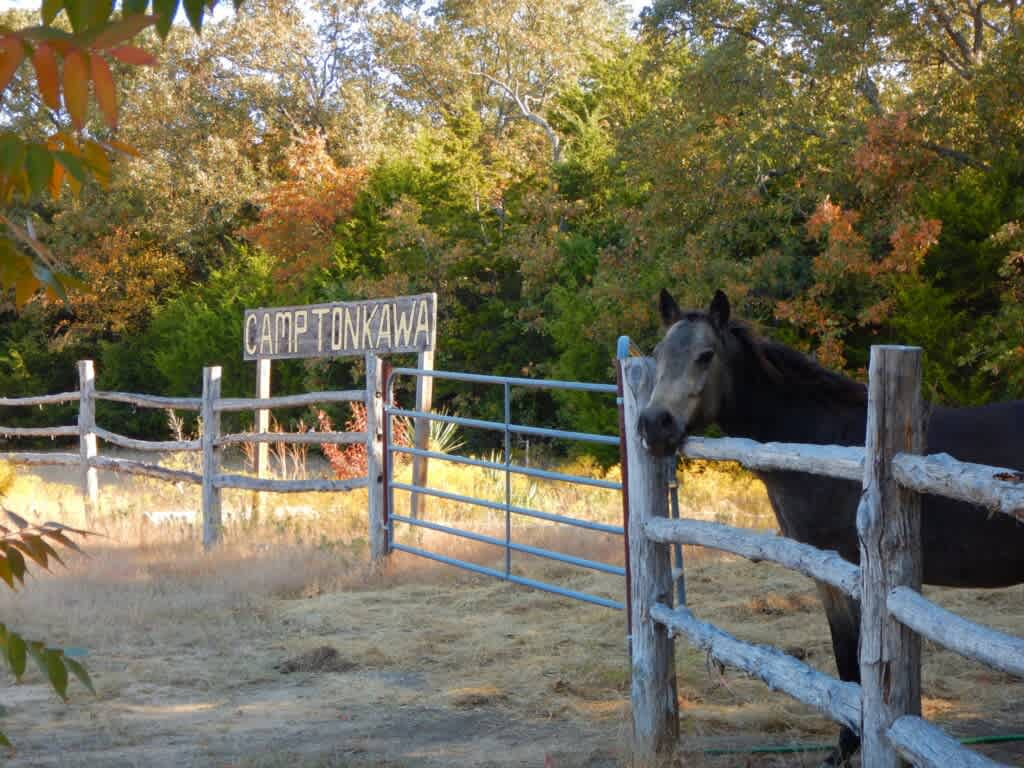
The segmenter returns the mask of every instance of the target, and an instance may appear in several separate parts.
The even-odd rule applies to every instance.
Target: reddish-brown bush
[[[322,452],[329,462],[337,479],[352,479],[366,476],[368,472],[366,446],[364,442],[358,442],[343,447],[335,444],[325,443],[320,446]],[[345,425],[345,432],[366,432],[367,419],[365,406],[360,403],[349,403],[351,414]],[[395,418],[392,422],[391,439],[392,444],[409,447],[412,443],[406,421]],[[317,417],[320,430],[326,432],[333,431],[332,419],[322,411],[318,411]]]

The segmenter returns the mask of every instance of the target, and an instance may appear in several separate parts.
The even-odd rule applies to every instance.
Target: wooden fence
[[[173,397],[96,390],[93,361],[78,362],[79,391],[31,397],[0,398],[0,407],[23,407],[78,402],[78,425],[39,428],[0,426],[0,437],[78,437],[79,452],[0,452],[0,460],[22,465],[79,467],[80,485],[87,518],[95,512],[98,499],[97,469],[201,485],[202,493],[203,544],[207,549],[215,545],[221,536],[221,490],[227,488],[277,492],[335,492],[367,487],[369,498],[369,533],[372,557],[376,560],[384,553],[382,426],[383,422],[382,367],[380,359],[371,353],[366,356],[367,380],[366,390],[330,391],[264,398],[221,398],[221,367],[204,367],[201,398]],[[348,444],[363,442],[367,445],[368,477],[347,480],[276,480],[226,473],[221,468],[221,453],[225,446],[245,444]],[[327,432],[281,433],[264,431],[227,434],[221,432],[222,412],[255,411],[338,402],[363,402],[368,410],[366,432]],[[96,401],[124,402],[135,407],[192,411],[200,414],[201,432],[198,440],[148,441],[123,436],[96,425]],[[201,472],[194,472],[164,467],[156,463],[99,455],[98,441],[137,451],[156,452],[189,451],[201,452]]]
[[[683,635],[721,663],[741,669],[861,734],[864,766],[890,768],[909,762],[931,768],[1000,765],[970,750],[920,717],[920,636],[1015,676],[1024,674],[1024,639],[998,632],[949,613],[920,595],[921,553],[918,494],[924,492],[963,500],[1024,521],[1024,489],[1017,471],[960,462],[947,455],[921,456],[923,443],[920,390],[920,349],[885,346],[871,350],[867,438],[865,447],[764,444],[738,439],[689,439],[684,447],[686,457],[736,461],[750,468],[799,471],[864,482],[857,522],[862,568],[836,555],[789,539],[701,521],[667,519],[667,484],[676,460],[656,460],[641,446],[635,425],[653,387],[653,362],[645,358],[622,359],[627,456],[632,614],[632,698],[635,760],[641,765],[653,764],[676,746],[679,732],[672,638]],[[746,643],[695,617],[686,606],[673,607],[669,544],[688,544],[715,548],[755,560],[768,560],[827,583],[861,601],[861,685],[837,680],[771,647]]]

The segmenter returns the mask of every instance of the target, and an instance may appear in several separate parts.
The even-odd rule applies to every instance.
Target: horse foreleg
[[[860,683],[860,670],[858,657],[860,614],[859,603],[830,585],[818,583],[819,592],[829,624],[839,678],[846,682]],[[837,746],[821,767],[845,766],[860,747],[860,738],[855,732],[846,726],[842,726]]]

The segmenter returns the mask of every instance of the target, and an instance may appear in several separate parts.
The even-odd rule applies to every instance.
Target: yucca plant
[[[455,453],[464,446],[465,442],[458,424],[444,421],[430,420],[428,424],[428,430],[427,449],[435,452],[448,454]],[[414,419],[407,417],[399,417],[395,419],[396,430],[407,436],[411,440],[415,433],[415,424]],[[433,412],[439,415],[447,417],[452,415],[445,407]]]
[[[459,425],[451,422],[435,421],[431,420],[428,427],[428,447],[431,451],[448,454],[458,452],[465,444]],[[447,409],[440,409],[437,413],[442,416],[452,416]]]
[[[90,533],[53,522],[33,526],[16,514],[4,508],[7,524],[0,523],[0,579],[14,591],[23,585],[31,562],[48,571],[51,561],[64,564],[55,547],[57,545],[79,552],[81,548],[69,537],[74,536],[86,537]],[[19,633],[0,622],[0,652],[8,668],[18,682],[24,677],[29,657],[59,697],[66,702],[69,679],[72,674],[95,696],[95,690],[88,672],[82,664],[65,656],[62,650],[46,646],[45,641],[27,640]],[[6,735],[0,731],[0,745],[13,748]]]

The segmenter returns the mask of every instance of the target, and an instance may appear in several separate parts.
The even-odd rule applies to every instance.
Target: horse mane
[[[750,327],[741,322],[734,321],[729,324],[729,332],[742,343],[749,357],[762,375],[780,391],[824,402],[845,405],[864,405],[867,401],[867,389],[865,385],[824,367],[807,355],[786,345],[759,337]]]

